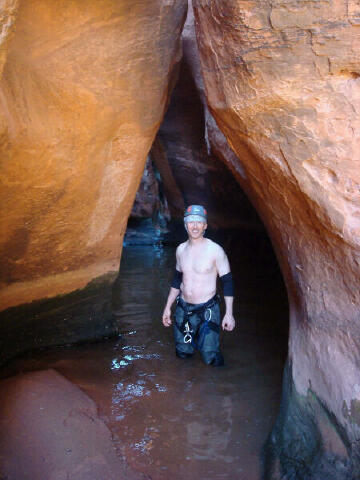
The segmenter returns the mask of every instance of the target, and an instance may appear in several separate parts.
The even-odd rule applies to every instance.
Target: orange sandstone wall
[[[74,0],[67,2],[56,2],[52,0],[7,0],[0,5],[0,154],[1,175],[0,207],[1,309],[33,300],[67,292],[83,286],[93,278],[118,269],[123,235],[148,152],[163,116],[177,64],[181,56],[180,36],[187,5],[184,0]]]
[[[342,459],[344,465],[360,468],[360,315],[360,29],[360,9],[358,1],[322,0],[311,2],[300,0],[194,0],[197,36],[208,103],[214,118],[239,158],[238,179],[251,197],[268,229],[278,256],[287,285],[290,307],[289,365],[296,392],[310,409],[309,394],[313,396],[333,420],[334,441],[322,432],[323,450]],[[296,418],[287,425],[287,435],[296,441]],[[289,406],[289,399],[285,399],[282,415]],[[297,458],[293,462],[299,464],[305,459]],[[289,449],[286,453],[288,461],[292,454]],[[306,478],[301,472],[294,478]],[[282,417],[283,425],[291,418]],[[290,446],[283,444],[277,452]]]

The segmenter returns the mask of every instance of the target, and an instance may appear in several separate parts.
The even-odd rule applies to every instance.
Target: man
[[[177,305],[175,315],[174,331],[177,357],[186,358],[194,354],[195,349],[199,350],[205,363],[217,366],[223,365],[224,361],[220,349],[219,335],[220,331],[220,312],[218,296],[216,292],[217,274],[222,282],[226,308],[226,312],[221,324],[223,329],[229,331],[234,330],[235,322],[233,315],[233,286],[228,259],[222,247],[203,236],[207,227],[207,213],[204,207],[200,205],[191,205],[186,210],[184,216],[184,222],[188,235],[187,241],[179,245],[176,251],[176,269],[162,318],[163,325],[167,327],[171,326],[171,306],[177,298]]]

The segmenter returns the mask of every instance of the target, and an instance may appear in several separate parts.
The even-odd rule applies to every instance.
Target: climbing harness
[[[185,314],[184,319],[181,325],[176,325],[182,334],[184,343],[188,344],[191,343],[194,348],[201,350],[206,336],[211,330],[219,333],[220,329],[219,325],[212,321],[212,308],[218,301],[218,295],[216,295],[205,303],[198,306],[191,307],[179,296],[177,300],[178,305],[182,308]],[[198,328],[197,342],[195,342],[194,337],[196,335],[191,324],[190,317],[196,314],[200,316],[201,320],[200,324]]]

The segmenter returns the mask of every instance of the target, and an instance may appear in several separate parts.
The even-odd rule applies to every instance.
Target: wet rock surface
[[[98,414],[96,405],[85,393],[54,370],[45,370],[16,376],[0,382],[0,426],[2,434],[0,441],[0,477],[9,480],[50,479],[59,480],[71,478],[79,480],[103,480],[140,479],[140,476],[134,476],[117,454],[113,445],[110,431]]]
[[[345,430],[333,414],[315,393],[310,388],[306,396],[300,395],[297,391],[293,381],[291,364],[287,364],[284,372],[282,396],[280,411],[273,430],[267,441],[264,449],[265,455],[265,472],[264,479],[283,478],[286,471],[285,478],[320,479],[353,480],[359,478],[360,473],[357,460],[358,445],[349,443]]]
[[[359,228],[360,196],[359,144],[360,74],[358,23],[360,18],[356,2],[256,1],[245,2],[234,0],[218,1],[194,0],[197,34],[206,93],[210,111],[239,159],[233,171],[251,198],[270,234],[286,282],[290,304],[290,344],[289,355],[294,386],[298,395],[307,398],[308,392],[313,392],[328,412],[343,429],[345,443],[352,446],[346,453],[344,462],[353,466],[352,476],[358,478],[360,425],[351,405],[359,402],[360,333],[359,252],[360,245]],[[302,459],[275,435],[283,454],[279,462],[279,477],[304,479],[301,469],[290,472],[282,459],[294,455],[294,464]],[[321,423],[321,418],[308,400],[307,407],[315,422]],[[332,453],[334,463],[338,455],[335,449]]]
[[[86,341],[97,340],[117,335],[118,331],[118,326],[112,312],[111,306],[112,302],[111,289],[116,277],[112,275],[106,275],[89,283],[85,288],[66,295],[56,297],[51,299],[34,302],[16,307],[10,308],[0,313],[0,365],[4,364],[13,358],[20,354],[47,346],[62,345],[67,345]]]
[[[269,245],[259,240],[256,233],[246,239],[242,236],[234,241],[238,248],[232,255],[232,264],[237,286],[236,316],[237,326],[235,332],[221,335],[226,364],[222,369],[204,366],[199,356],[185,362],[175,357],[172,331],[161,326],[161,315],[174,265],[174,248],[144,247],[126,247],[122,258],[121,273],[114,287],[114,308],[121,336],[109,342],[47,350],[42,353],[29,355],[8,365],[1,374],[8,376],[20,371],[53,368],[79,387],[97,403],[100,416],[112,432],[114,442],[121,457],[125,458],[132,471],[155,480],[206,479],[218,479],[261,480],[261,449],[276,417],[280,396],[282,370],[286,353],[286,341],[287,307],[283,284],[274,259],[269,259]],[[35,424],[33,435],[39,433]]]

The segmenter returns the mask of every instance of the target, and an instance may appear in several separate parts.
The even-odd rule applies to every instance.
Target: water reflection
[[[113,432],[115,444],[132,468],[149,476],[154,480],[178,480],[221,479],[260,480],[260,451],[277,412],[279,402],[282,366],[284,359],[273,337],[260,334],[259,323],[287,314],[283,304],[274,302],[277,287],[270,270],[257,277],[254,258],[241,257],[240,271],[244,278],[238,276],[238,285],[244,286],[234,308],[239,323],[234,333],[223,335],[223,348],[227,366],[218,369],[204,366],[198,356],[185,362],[175,357],[172,330],[161,327],[161,315],[174,265],[174,248],[126,247],[123,254],[121,274],[114,287],[114,309],[120,326],[121,336],[111,341],[65,349],[54,349],[13,364],[12,371],[52,367],[77,384],[95,400],[103,417]],[[249,286],[256,285],[256,296]]]
[[[126,355],[125,354],[123,358],[119,360],[119,358],[114,358],[112,361],[111,368],[112,370],[116,370],[122,367],[127,366],[132,362],[135,360],[142,359],[148,360],[151,359],[159,359],[161,358],[159,354],[154,353],[152,354],[144,354]]]
[[[214,415],[205,416],[202,420],[198,420],[190,422],[186,425],[187,433],[187,441],[191,449],[193,458],[197,460],[206,460],[210,458],[216,461],[231,463],[234,457],[226,454],[231,440],[232,426],[233,426],[232,417],[233,404],[231,397],[225,397],[220,400],[221,416],[222,420],[220,424],[218,421],[219,412],[214,412]],[[191,410],[194,410],[194,404],[191,404]],[[190,410],[185,408],[188,412]],[[189,459],[192,457],[186,457]]]

